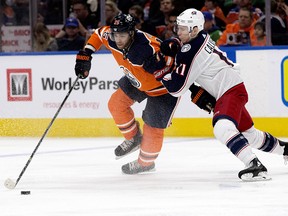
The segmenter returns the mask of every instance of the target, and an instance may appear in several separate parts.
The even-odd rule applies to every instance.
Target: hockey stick
[[[15,182],[9,178],[4,182],[5,187],[9,189],[14,189],[20,180],[24,173],[31,161],[33,157],[43,140],[58,115],[64,104],[68,98],[73,89],[77,82],[79,78],[79,76],[77,76],[77,77],[73,84],[69,90],[67,94],[57,111],[54,116],[50,122],[50,123],[46,129],[44,133],[38,143],[31,155],[29,159],[26,163],[26,164],[22,170],[18,178]]]

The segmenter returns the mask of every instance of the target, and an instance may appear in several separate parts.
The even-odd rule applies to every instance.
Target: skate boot
[[[254,158],[250,163],[247,168],[239,172],[238,176],[241,180],[246,181],[264,181],[272,179],[267,175],[267,170],[265,166],[260,162],[258,158]]]
[[[148,166],[143,166],[138,163],[138,160],[134,160],[136,161],[133,161],[122,166],[122,172],[125,174],[131,174],[129,175],[135,174],[151,172],[155,171],[155,163],[153,162],[154,163]]]
[[[137,133],[132,139],[128,140],[125,139],[121,144],[117,146],[114,152],[116,156],[116,159],[119,159],[139,149],[142,139],[142,135],[141,131],[139,127],[139,123],[137,122],[138,131]]]
[[[284,159],[284,163],[287,164],[288,162],[288,142],[286,142],[279,140],[279,142],[280,146],[284,146],[284,151],[283,155]]]

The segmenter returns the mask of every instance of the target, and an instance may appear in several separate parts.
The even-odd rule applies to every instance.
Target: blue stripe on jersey
[[[234,155],[237,156],[242,150],[243,149],[248,146],[248,141],[241,133],[237,135],[230,140],[226,144],[227,146]]]
[[[262,151],[269,152],[271,151],[276,147],[277,143],[277,139],[270,134],[266,132],[265,133],[265,137],[263,145],[258,149]]]
[[[222,51],[219,51],[215,49],[212,51],[217,54],[218,56],[219,54],[220,59],[226,62],[227,65],[231,65],[233,68],[234,64],[230,62],[229,62],[226,56],[224,56]]]
[[[136,31],[133,39],[134,39],[130,47],[127,51],[127,56],[126,56],[133,65],[137,65],[141,66],[144,62],[144,61],[154,54],[154,47],[151,45],[149,40],[145,37],[144,32],[140,31]],[[108,37],[108,42],[110,47],[123,53],[123,50],[121,50],[117,47],[116,43],[109,38]]]

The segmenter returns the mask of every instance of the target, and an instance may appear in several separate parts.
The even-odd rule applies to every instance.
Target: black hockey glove
[[[191,92],[191,101],[197,105],[200,108],[206,111],[210,114],[214,109],[216,103],[216,99],[211,95],[204,89],[199,86],[192,84],[189,89]]]
[[[174,67],[174,58],[168,56],[164,56],[161,52],[158,52],[144,61],[143,67],[146,71],[154,75],[156,80],[160,82],[167,73],[171,73]]]
[[[89,54],[85,51],[84,50],[80,50],[76,56],[75,72],[77,76],[79,76],[80,79],[84,79],[88,77],[90,69],[91,69],[91,62],[92,58],[91,54]]]
[[[168,56],[175,57],[177,53],[180,49],[181,47],[181,43],[178,38],[171,38],[173,39],[168,39],[163,41],[160,46],[160,50],[163,54]]]
[[[151,74],[155,74],[153,73],[157,70],[163,69],[162,68],[166,65],[165,58],[161,58],[160,60],[160,53],[155,53],[155,54],[147,58],[144,62],[143,66],[144,70]]]

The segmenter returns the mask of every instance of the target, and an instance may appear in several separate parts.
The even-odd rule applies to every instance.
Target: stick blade
[[[14,189],[16,185],[14,181],[9,178],[5,180],[7,181],[4,182],[4,186],[9,189]]]

